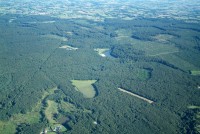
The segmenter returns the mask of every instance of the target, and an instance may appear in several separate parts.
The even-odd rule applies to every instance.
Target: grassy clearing
[[[16,130],[17,125],[22,123],[26,123],[31,124],[38,123],[40,119],[41,116],[39,112],[40,112],[41,103],[38,103],[34,109],[32,111],[25,114],[20,114],[22,113],[16,114],[15,114],[7,121],[0,121],[0,132],[3,134],[14,134]]]
[[[53,133],[51,134],[56,134],[57,132],[56,133],[56,128],[59,128],[59,132],[64,132],[68,130],[56,119],[55,119],[54,115],[57,114],[59,114],[59,109],[60,109],[66,112],[67,111],[69,112],[76,111],[76,107],[73,105],[62,100],[60,103],[58,103],[52,100],[45,100],[47,104],[47,107],[46,107],[44,112],[45,116],[49,123],[49,127],[45,129],[48,130],[48,134]],[[54,94],[55,90],[60,90],[56,88],[58,87],[55,88],[51,90],[50,89],[48,93],[47,94],[49,95]],[[63,116],[63,118],[67,118],[65,117]]]
[[[59,47],[60,48],[68,50],[77,50],[78,48],[73,47],[66,45]]]
[[[168,54],[170,55],[160,55],[159,57],[163,59],[164,60],[165,60],[174,65],[186,71],[190,70],[194,70],[199,68],[189,62],[184,60],[173,54]]]
[[[59,132],[64,132],[68,130],[61,124],[55,120],[54,119],[54,114],[58,114],[59,113],[58,111],[59,107],[62,108],[64,110],[72,111],[70,110],[72,110],[72,106],[74,110],[75,108],[72,104],[70,105],[63,101],[61,102],[60,107],[59,104],[53,101],[49,100],[47,100],[47,104],[48,104],[47,108],[45,110],[45,116],[49,122],[50,127],[45,129],[49,130],[48,131],[48,134],[50,133],[55,134],[56,134],[56,129],[57,127],[61,128],[59,130]]]
[[[72,81],[72,85],[74,85],[78,91],[82,93],[85,98],[91,98],[95,97],[96,93],[96,92],[93,86],[91,85],[93,84],[97,81],[95,80],[72,80],[71,83]]]
[[[122,29],[115,32],[118,34],[118,37],[116,37],[116,41],[117,39],[119,43],[126,44],[130,44],[136,49],[140,50],[145,51],[146,55],[149,56],[156,56],[164,54],[168,54],[172,53],[177,52],[180,50],[177,48],[172,44],[163,44],[162,42],[154,41],[146,41],[135,39],[130,36],[132,36],[132,32],[130,31],[126,31]]]
[[[174,37],[174,36],[167,34],[158,34],[158,35],[151,37],[154,39],[160,42],[166,42]]]
[[[192,74],[190,75],[200,75],[200,71],[193,70],[189,72]]]
[[[38,103],[34,109],[30,112],[28,112],[25,114],[17,114],[13,115],[10,119],[10,121],[16,123],[14,124],[23,123],[27,123],[31,124],[38,123],[40,119],[41,115],[40,116],[41,103]]]
[[[150,78],[151,72],[145,69],[139,69],[135,71],[134,74],[135,75],[137,79],[142,80],[146,80]]]
[[[20,114],[22,113],[16,114],[15,114],[7,121],[0,121],[0,133],[5,134],[14,134],[16,132],[16,128],[18,124],[24,123],[31,124],[38,123],[40,120],[41,116],[40,111],[42,107],[42,99],[43,101],[45,97],[53,93],[54,93],[54,91],[58,88],[54,87],[56,88],[49,89],[48,91],[45,91],[42,97],[42,98],[35,106],[32,110],[33,111],[28,112],[25,114]]]
[[[191,105],[187,107],[190,109],[200,109],[200,106]]]
[[[132,31],[131,30],[123,29],[119,29],[121,30],[117,30],[116,32],[118,36],[118,37],[115,38],[117,39],[121,40],[119,39],[126,37],[131,37],[132,33]]]
[[[59,108],[66,112],[72,112],[77,111],[77,109],[73,104],[65,102],[66,101],[61,101],[60,105],[59,103]]]
[[[135,49],[136,49],[140,50],[145,51],[146,55],[151,56],[155,56],[165,54],[177,52],[179,51],[179,49],[172,45],[168,45],[156,42],[150,41],[142,41],[134,39],[131,39],[131,43]]]
[[[98,49],[94,49],[94,51],[98,52],[99,55],[103,57],[107,57],[106,56],[104,53],[107,51],[109,51],[109,49],[108,48],[104,48],[100,49],[102,48],[96,48]]]
[[[48,106],[45,111],[45,115],[51,125],[52,124],[57,123],[53,118],[53,115],[58,113],[58,106],[56,102],[49,100],[47,102]]]
[[[38,123],[40,120],[41,116],[40,112],[42,107],[42,101],[49,95],[54,94],[54,90],[58,90],[56,86],[55,88],[50,89],[47,91],[45,91],[42,98],[36,105],[32,110],[31,112],[27,112],[26,114],[21,114],[21,113],[13,115],[8,121],[0,121],[0,133],[5,134],[13,134],[17,131],[16,130],[17,125],[22,123],[31,124]],[[57,122],[53,119],[53,115],[56,113],[58,113],[58,105],[60,105],[61,108],[65,110],[71,111],[75,111],[76,109],[76,107],[71,104],[68,103],[63,101],[59,104],[55,102],[50,100],[47,100],[48,107],[45,110],[45,116],[48,120],[51,127],[53,129],[58,126],[61,127],[60,132],[63,132],[67,130],[66,128]],[[50,133],[56,134],[56,132],[47,132]],[[48,128],[49,131],[53,131],[52,130]]]
[[[83,112],[84,113],[88,113],[92,114],[92,111],[87,109],[83,109],[82,113]]]
[[[5,134],[14,134],[16,131],[16,127],[14,123],[10,121],[8,122],[0,121],[0,133]]]
[[[42,107],[42,101],[46,96],[47,95],[44,95],[49,93],[44,93],[43,98],[42,96],[42,100],[38,102],[34,108],[33,108],[31,112],[27,112],[26,114],[21,114],[21,113],[13,115],[10,119],[10,121],[16,123],[14,124],[23,123],[27,123],[31,124],[38,123],[40,120],[41,116],[40,112]],[[55,89],[50,89],[53,90]],[[52,92],[51,90],[50,92]]]
[[[55,129],[56,127],[60,127],[61,129],[58,131],[61,132],[67,131],[67,130],[64,126],[60,124],[55,120],[54,119],[54,114],[58,114],[59,113],[58,110],[58,103],[55,102],[50,100],[47,100],[47,104],[48,104],[47,108],[45,110],[45,116],[49,122],[50,127],[45,129],[48,130],[48,134],[50,133],[55,134],[56,134]]]
[[[72,34],[73,36],[73,32],[69,31],[65,32],[66,34],[71,36]]]

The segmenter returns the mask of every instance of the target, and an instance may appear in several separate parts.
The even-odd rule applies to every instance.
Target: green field
[[[192,74],[190,75],[200,75],[200,71],[193,70],[189,72]]]
[[[142,41],[134,39],[130,39],[132,40],[130,41],[134,48],[140,50],[145,51],[146,55],[151,56],[155,56],[164,55],[172,53],[175,53],[179,51],[178,48],[174,47],[176,46],[170,45],[166,45],[161,43],[149,41]]]
[[[179,52],[179,49],[177,48],[172,44],[164,44],[160,42],[154,41],[148,41],[140,40],[132,38],[131,37],[132,33],[128,31],[126,32],[122,29],[115,32],[118,34],[118,37],[115,39],[119,41],[119,43],[124,44],[131,44],[135,49],[145,51],[145,54],[149,56],[155,56],[164,55],[172,53],[176,53]]]
[[[93,84],[97,81],[95,80],[71,80],[73,86],[74,85],[78,91],[82,93],[85,98],[91,98],[95,97],[96,93],[96,92],[93,86],[91,85]]]
[[[41,115],[40,114],[41,105],[39,102],[37,105],[32,111],[25,114],[19,114],[21,113],[12,116],[10,120],[11,121],[17,123],[15,124],[20,123],[26,123],[33,124],[39,122],[40,120]]]
[[[58,88],[54,87],[56,88],[49,89],[48,91],[45,91],[42,97],[42,98],[31,111],[24,114],[19,113],[12,116],[10,118],[8,121],[0,121],[0,132],[3,133],[7,134],[11,134],[15,133],[17,126],[17,125],[25,123],[28,124],[34,124],[39,122],[41,117],[41,114],[40,114],[42,106],[42,99],[43,101],[45,97],[46,98],[49,95],[54,93],[54,91]],[[53,106],[52,107],[52,103],[49,103],[51,107],[49,108],[50,110],[48,111],[50,111]],[[48,117],[50,117],[50,116],[49,112],[47,118]],[[51,122],[53,121],[51,120],[50,120]]]
[[[163,42],[164,43],[171,39],[172,38],[174,37],[172,35],[164,34],[159,34],[152,37],[152,38],[159,42]]]
[[[200,109],[200,106],[191,105],[187,107],[190,109]]]
[[[73,104],[65,102],[66,101],[61,101],[61,103],[59,105],[59,109],[61,109],[65,111],[66,112],[72,112],[77,111],[77,109]]]
[[[31,124],[38,123],[40,119],[41,115],[40,116],[40,111],[42,106],[41,102],[45,97],[54,91],[54,89],[50,89],[49,92],[50,93],[46,92],[45,92],[43,96],[41,101],[40,100],[34,108],[33,108],[31,112],[27,112],[26,114],[20,114],[22,113],[16,114],[15,114],[7,121],[6,122],[0,121],[0,132],[7,134],[11,134],[15,133],[17,125],[22,123],[26,123]]]
[[[14,134],[16,130],[15,131],[16,128],[14,123],[10,121],[8,122],[6,122],[0,121],[0,132],[3,134]]]
[[[169,54],[167,55],[160,55],[159,57],[163,59],[164,60],[165,60],[174,65],[182,69],[187,71],[197,69],[199,68],[197,67],[191,63],[183,59],[182,59],[179,57],[173,54]]]
[[[45,115],[48,120],[50,124],[56,123],[55,119],[54,121],[53,118],[53,114],[57,114],[58,112],[58,108],[57,103],[56,103],[53,101],[48,100],[47,102],[48,106],[45,111]]]
[[[59,103],[56,102],[51,100],[47,100],[47,104],[48,104],[47,108],[45,110],[45,116],[49,122],[49,127],[46,128],[47,131],[48,129],[48,133],[56,134],[55,129],[56,127],[60,127],[59,133],[60,132],[64,132],[68,130],[63,126],[61,122],[57,120],[62,120],[67,117],[63,115],[60,115],[59,110],[61,110],[67,112],[72,112],[77,111],[76,107],[73,105],[69,103],[62,101]],[[59,117],[63,119],[55,119],[54,115],[56,114],[61,116]]]
[[[20,114],[22,113],[16,114],[15,114],[7,121],[0,121],[0,132],[4,134],[14,134],[16,130],[17,125],[19,124],[28,123],[26,124],[31,124],[38,123],[40,119],[41,115],[40,116],[41,102],[38,102],[38,103],[33,109],[31,112],[27,112],[26,114]]]
[[[68,130],[61,124],[56,120],[55,120],[54,116],[55,114],[59,114],[59,109],[65,110],[72,111],[72,106],[75,110],[75,106],[74,108],[73,105],[68,105],[68,107],[65,105],[67,105],[66,102],[62,101],[61,104],[56,102],[52,100],[46,100],[47,106],[44,112],[45,114],[46,119],[48,120],[49,126],[49,127],[45,129],[49,132],[48,133],[56,134],[55,133],[57,132],[54,132],[54,130],[56,127],[60,127],[62,128],[58,131],[60,132],[64,132]]]

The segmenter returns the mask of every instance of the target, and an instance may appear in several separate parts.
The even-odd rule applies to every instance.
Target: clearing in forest
[[[197,67],[188,61],[187,61],[176,55],[171,53],[172,54],[160,55],[158,57],[166,61],[167,61],[172,64],[179,68],[180,68],[186,71],[191,70],[198,70],[198,67]],[[194,71],[189,72],[193,75],[194,75],[196,71],[192,72]]]
[[[85,98],[91,98],[95,97],[96,93],[96,91],[93,86],[92,84],[93,84],[97,81],[95,80],[71,80],[73,86],[74,85],[76,87],[75,89],[80,92],[82,93]]]
[[[173,38],[174,38],[174,36],[169,34],[159,34],[152,37],[152,38],[156,40],[157,41],[162,42],[166,42]]]
[[[98,54],[102,57],[106,57],[105,52],[110,50],[108,48],[104,48],[100,49],[102,48],[98,48],[93,50],[99,53]]]
[[[63,101],[62,100],[58,106],[60,110],[61,109],[66,112],[70,112],[68,113],[73,112],[78,110],[80,110],[76,108],[73,104]]]
[[[16,133],[16,128],[15,124],[10,121],[0,121],[0,132],[4,134],[11,134]]]
[[[143,40],[132,38],[132,34],[133,35],[131,31],[127,31],[123,29],[119,30],[117,30],[116,33],[118,36],[115,38],[119,43],[124,44],[131,44],[132,47],[138,50],[145,51],[145,54],[148,56],[157,56],[165,54],[165,55],[168,54],[175,53],[179,52],[179,50],[176,46],[175,48],[175,44],[171,43],[164,44],[163,42],[155,41]],[[159,35],[159,36],[155,38],[160,38],[160,40],[165,41],[163,40],[168,40],[172,37],[167,37],[163,35]],[[162,40],[161,38],[162,36]]]
[[[131,43],[135,49],[136,49],[140,50],[145,51],[146,55],[151,56],[155,56],[165,54],[175,53],[179,52],[179,49],[174,46],[173,44],[169,44],[167,45],[162,43],[150,41],[143,41],[135,39],[131,39]]]
[[[71,36],[72,34],[73,36],[73,32],[68,31],[64,33],[66,33],[66,34]]]
[[[53,133],[51,134],[55,133],[53,134],[57,133],[56,130],[57,132],[56,128],[57,130],[58,128],[59,132],[64,132],[68,130],[61,124],[54,119],[54,116],[59,113],[58,110],[58,103],[55,103],[57,102],[51,100],[47,100],[47,104],[48,104],[47,108],[45,110],[45,115],[48,121],[49,121],[50,127],[51,128],[47,128],[45,129],[49,132],[47,133]]]
[[[187,107],[190,109],[200,109],[200,106],[191,105]]]
[[[48,106],[45,111],[46,118],[48,119],[49,123],[53,124],[54,123],[58,123],[53,119],[53,115],[55,114],[58,114],[58,107],[56,102],[49,100],[47,102]]]
[[[200,71],[199,71],[194,70],[190,71],[191,75],[195,75],[196,77],[196,75],[200,75]]]
[[[118,88],[119,90],[126,93],[138,98],[143,100],[151,104],[152,102],[153,104],[153,101],[138,95],[128,91],[121,88]]]
[[[20,113],[12,115],[8,121],[0,121],[0,132],[5,134],[9,134],[16,133],[16,129],[19,123],[20,124],[24,124],[22,123],[31,124],[35,124],[40,122],[41,115],[40,111],[41,113],[42,106],[42,102],[44,99],[45,98],[49,95],[54,93],[54,91],[58,88],[54,87],[56,88],[49,89],[48,91],[45,91],[43,95],[41,100],[39,101],[38,102],[35,106],[36,107],[33,107],[32,111],[28,112],[24,114]]]
[[[65,46],[58,47],[60,48],[68,50],[77,50],[79,48],[72,47],[68,45],[63,45]]]

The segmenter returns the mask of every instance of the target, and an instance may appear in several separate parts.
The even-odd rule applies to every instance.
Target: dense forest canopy
[[[10,134],[15,133],[19,134],[56,133],[70,133],[74,134],[79,133],[120,133],[125,134],[130,133],[143,134],[156,133],[200,133],[200,98],[200,24],[172,18],[160,18],[140,17],[133,19],[123,19],[119,17],[107,18],[98,21],[84,18],[66,18],[44,15],[38,15],[14,14],[9,13],[5,14],[0,14],[0,102],[0,133]],[[103,6],[97,2],[96,6]]]

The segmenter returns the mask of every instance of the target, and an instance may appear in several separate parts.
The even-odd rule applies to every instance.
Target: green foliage
[[[18,126],[17,130],[17,134],[34,134],[42,132],[41,131],[45,126],[45,124],[43,123],[39,123],[35,124],[31,124],[31,125],[26,124],[22,124]]]
[[[21,16],[16,15],[17,19],[12,23],[8,25],[4,20],[10,17],[8,15],[2,15],[0,23],[1,35],[0,44],[0,86],[0,108],[1,130],[2,126],[6,128],[5,133],[13,133],[17,124],[17,133],[39,133],[48,126],[50,127],[52,123],[59,123],[67,128],[67,133],[144,133],[180,133],[182,128],[186,128],[187,132],[193,132],[193,126],[192,116],[183,119],[181,115],[186,112],[188,104],[199,105],[199,93],[196,88],[200,80],[199,76],[190,75],[187,70],[199,70],[200,64],[199,59],[200,55],[195,46],[198,46],[198,41],[192,42],[196,37],[195,27],[179,21],[160,19],[141,19],[129,21],[114,19],[108,19],[103,22],[95,22],[96,27],[92,22],[84,20],[68,20],[56,19],[55,23],[44,24],[40,23],[31,24],[25,22],[30,22],[34,20],[43,20],[41,16]],[[98,95],[93,98],[87,99],[74,89],[71,80],[97,80],[93,86]],[[151,105],[119,91],[118,87],[122,87],[156,102]],[[105,57],[101,57],[93,50],[97,48],[107,48],[111,50],[111,55],[116,58]],[[155,39],[159,34],[172,36],[172,38],[167,38],[164,43]],[[67,45],[78,49],[75,51],[68,51],[58,48]],[[36,113],[33,110],[40,100],[41,104]],[[189,33],[184,33],[184,28],[188,28]],[[48,90],[53,87],[59,87],[55,90]],[[103,27],[100,31],[96,26]],[[170,53],[178,50],[178,53]],[[8,121],[13,118],[13,122]],[[97,124],[92,123],[96,120]],[[51,20],[56,18],[47,18]],[[192,43],[192,47],[188,44]],[[11,128],[9,131],[7,127]]]

